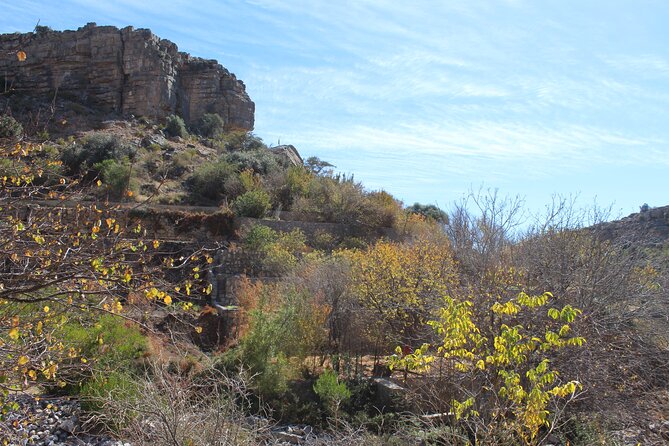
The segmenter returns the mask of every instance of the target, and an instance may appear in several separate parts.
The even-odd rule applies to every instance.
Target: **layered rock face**
[[[120,113],[155,118],[162,118],[173,113],[181,115],[186,122],[193,123],[206,113],[219,113],[230,128],[253,130],[255,106],[247,94],[244,83],[215,61],[196,58],[179,51],[174,43],[157,37],[150,30],[88,25],[77,30],[60,32],[42,29],[34,33],[0,35],[0,90],[11,90],[15,93],[39,97],[67,97],[104,109]],[[18,50],[27,54],[26,60],[20,62],[15,54]]]

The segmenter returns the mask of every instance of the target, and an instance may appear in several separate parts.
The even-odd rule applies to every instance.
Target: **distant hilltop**
[[[171,114],[179,114],[188,123],[193,123],[206,113],[219,113],[229,128],[253,130],[255,106],[246,92],[245,85],[216,61],[197,58],[180,51],[174,43],[156,36],[149,29],[119,28],[90,23],[75,31],[55,31],[39,25],[33,33],[0,34],[0,89],[7,95],[18,95],[42,100],[63,97],[92,106],[126,115],[142,116],[161,119]]]
[[[652,208],[647,205],[643,205],[639,213],[635,213],[616,221],[607,222],[599,224],[595,227],[605,238],[612,239],[616,239],[636,244],[640,246],[669,247],[669,206],[655,207]]]

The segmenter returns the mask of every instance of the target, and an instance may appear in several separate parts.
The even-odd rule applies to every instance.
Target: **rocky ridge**
[[[197,58],[180,51],[174,43],[156,36],[149,29],[119,28],[91,23],[75,31],[53,31],[45,27],[37,27],[34,33],[0,34],[0,89],[6,93],[51,101],[60,96],[100,109],[127,115],[143,116],[149,118],[163,118],[170,114],[180,114],[188,124],[195,122],[205,113],[219,113],[228,127],[246,130],[253,130],[255,106],[246,92],[245,85],[216,61]]]
[[[640,245],[638,246],[661,248],[665,246],[669,246],[669,206],[657,207],[652,208],[644,206],[639,213],[634,213],[619,220],[597,224],[594,228],[601,236],[607,239],[615,239],[632,243]]]

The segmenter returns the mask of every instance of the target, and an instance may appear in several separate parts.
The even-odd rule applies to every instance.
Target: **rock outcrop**
[[[246,93],[245,85],[226,69],[215,61],[196,58],[179,51],[174,43],[157,37],[148,29],[118,28],[111,26],[100,26],[90,23],[75,31],[53,31],[41,26],[37,32],[0,35],[0,89],[23,95],[46,98],[63,97],[102,109],[129,115],[162,118],[173,113],[181,115],[186,122],[193,123],[206,113],[218,113],[223,117],[228,127],[249,130],[254,129],[254,104]],[[27,57],[21,62],[17,54],[21,50]]]

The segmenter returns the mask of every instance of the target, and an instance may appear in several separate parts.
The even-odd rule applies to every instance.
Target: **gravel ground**
[[[35,397],[23,394],[9,397],[9,401],[17,402],[19,408],[8,412],[0,423],[0,445],[15,446],[130,446],[130,444],[104,437],[94,436],[81,432],[79,420],[80,408],[78,402],[62,398]]]

